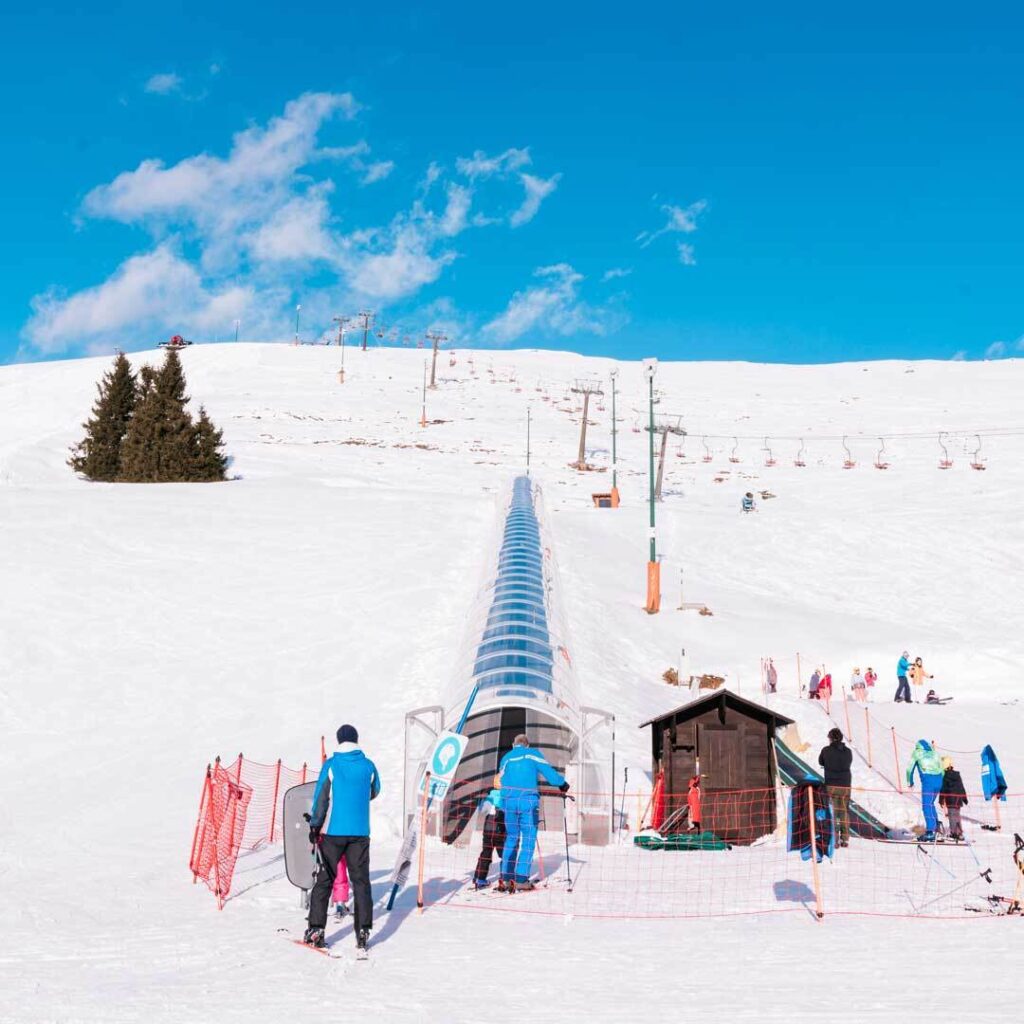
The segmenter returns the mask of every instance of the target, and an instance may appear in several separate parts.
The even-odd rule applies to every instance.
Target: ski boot
[[[533,891],[536,887],[533,881],[528,879],[521,881],[515,883],[517,893],[518,892],[526,892]]]
[[[356,946],[357,948],[356,957],[361,960],[366,959],[368,955],[368,942],[370,929],[365,927],[358,930],[356,938]]]
[[[496,891],[502,893],[506,893],[515,890],[510,890],[509,885],[504,879],[500,879],[497,884]]]
[[[325,934],[323,928],[308,927],[304,934],[303,942],[308,945],[321,949],[326,947]]]
[[[932,843],[936,841],[936,833],[933,831],[926,831],[919,836],[917,840],[918,843]]]
[[[474,891],[481,891],[489,888],[489,884],[486,879],[481,879],[474,876],[472,883]]]
[[[343,902],[340,901],[336,903],[335,912],[335,921],[342,921],[349,911],[348,906]]]

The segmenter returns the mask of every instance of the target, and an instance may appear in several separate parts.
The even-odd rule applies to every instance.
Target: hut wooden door
[[[743,831],[743,735],[736,725],[699,724],[699,748],[703,795],[702,808],[702,827],[731,842],[740,838]]]

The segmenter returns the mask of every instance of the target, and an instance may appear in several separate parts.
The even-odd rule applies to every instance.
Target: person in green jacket
[[[938,822],[938,818],[935,805],[938,796],[942,788],[944,771],[941,759],[927,740],[920,739],[915,746],[906,773],[907,784],[912,789],[914,785],[914,777],[915,771],[920,775],[922,791],[921,798],[926,830],[918,839],[922,842],[934,841]]]

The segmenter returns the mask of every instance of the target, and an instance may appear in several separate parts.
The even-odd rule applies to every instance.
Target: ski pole
[[[565,841],[567,880],[567,892],[572,893],[572,882],[568,835],[567,816],[567,801],[571,800],[575,802],[574,798],[563,792],[563,825]]]
[[[628,765],[624,769],[624,782],[622,795],[621,799],[620,810],[619,831],[622,832],[622,824],[624,820],[624,805],[626,797],[626,791],[628,783]]]

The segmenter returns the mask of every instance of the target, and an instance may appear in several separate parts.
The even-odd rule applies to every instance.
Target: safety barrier
[[[280,760],[271,765],[244,759],[241,752],[235,761],[225,767],[218,757],[213,764],[207,766],[193,838],[189,864],[194,883],[201,879],[215,896],[221,910],[231,894],[235,865],[241,851],[251,851],[282,840],[281,800],[286,789],[315,778],[305,762],[300,769],[287,768]],[[321,761],[326,754],[321,738]]]
[[[477,893],[470,884],[485,839],[478,821],[464,842],[449,846],[433,835],[423,843],[420,878],[423,906],[429,908],[460,908],[596,918],[682,918],[761,914],[796,911],[814,916],[867,915],[925,918],[968,918],[1019,911],[1024,888],[1020,848],[1015,851],[1014,832],[1024,832],[1024,804],[1012,798],[1002,805],[1002,831],[994,831],[992,806],[973,793],[963,811],[965,842],[919,842],[909,825],[921,826],[922,810],[919,802],[911,822],[906,800],[888,790],[853,790],[852,798],[888,815],[892,838],[883,842],[852,835],[846,848],[837,845],[821,863],[787,850],[789,801],[807,795],[808,789],[704,793],[704,815],[711,797],[720,805],[716,820],[701,821],[702,832],[684,830],[661,838],[652,832],[638,837],[639,846],[626,833],[618,845],[597,847],[569,844],[569,836],[541,825],[532,870],[537,889],[509,896],[490,888]],[[493,863],[486,866],[492,884],[500,873],[500,845]],[[686,794],[665,797],[668,807],[685,804]],[[816,828],[832,827],[811,816]],[[577,794],[584,801],[594,795]]]

